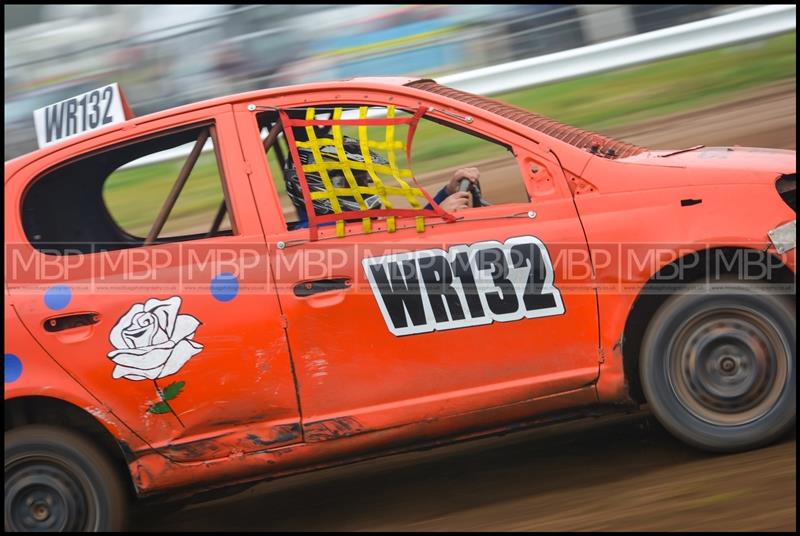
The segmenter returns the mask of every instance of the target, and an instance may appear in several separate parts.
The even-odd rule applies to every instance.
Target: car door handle
[[[75,328],[94,324],[99,322],[99,313],[95,312],[85,312],[65,315],[47,318],[44,322],[44,329],[49,332],[57,332]]]
[[[294,294],[298,297],[304,297],[328,291],[346,289],[350,287],[351,283],[350,278],[330,278],[303,282],[299,283],[294,286]]]

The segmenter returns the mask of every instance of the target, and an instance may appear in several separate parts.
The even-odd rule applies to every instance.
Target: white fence
[[[796,30],[796,5],[771,5],[738,11],[733,13],[598,44],[437,78],[438,83],[476,94],[489,95],[638,64],[665,58],[770,36]]]

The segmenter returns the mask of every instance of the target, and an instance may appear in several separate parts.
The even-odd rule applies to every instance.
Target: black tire
[[[756,448],[776,440],[793,425],[796,413],[796,315],[794,305],[788,297],[769,293],[752,285],[726,282],[712,287],[702,286],[669,298],[655,314],[645,333],[640,354],[640,378],[644,394],[652,411],[663,426],[680,439],[702,449],[720,452],[733,452]]]
[[[123,529],[127,513],[127,498],[119,475],[106,455],[87,439],[68,430],[53,426],[28,425],[5,432],[5,531],[117,531]]]

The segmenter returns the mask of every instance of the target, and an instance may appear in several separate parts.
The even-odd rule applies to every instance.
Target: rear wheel
[[[676,436],[697,447],[718,451],[736,451],[749,449],[774,441],[794,423],[796,394],[796,312],[785,296],[772,295],[744,284],[726,283],[712,290],[706,287],[670,298],[657,312],[649,325],[643,341],[640,365],[640,376],[645,397],[659,421]]]
[[[121,480],[108,458],[94,445],[82,436],[54,426],[30,425],[11,430],[5,434],[5,531],[104,531],[122,530],[127,508],[127,501]]]

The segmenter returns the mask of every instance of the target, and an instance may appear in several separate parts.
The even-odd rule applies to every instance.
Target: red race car
[[[795,151],[732,147],[653,151],[571,127],[518,108],[419,79],[363,79],[260,90],[134,118],[116,84],[35,111],[41,149],[5,164],[5,434],[6,530],[98,530],[121,527],[130,498],[229,486],[604,410],[626,410],[646,403],[665,428],[694,446],[715,451],[747,450],[773,441],[794,424],[796,397],[795,270],[796,174]]]

